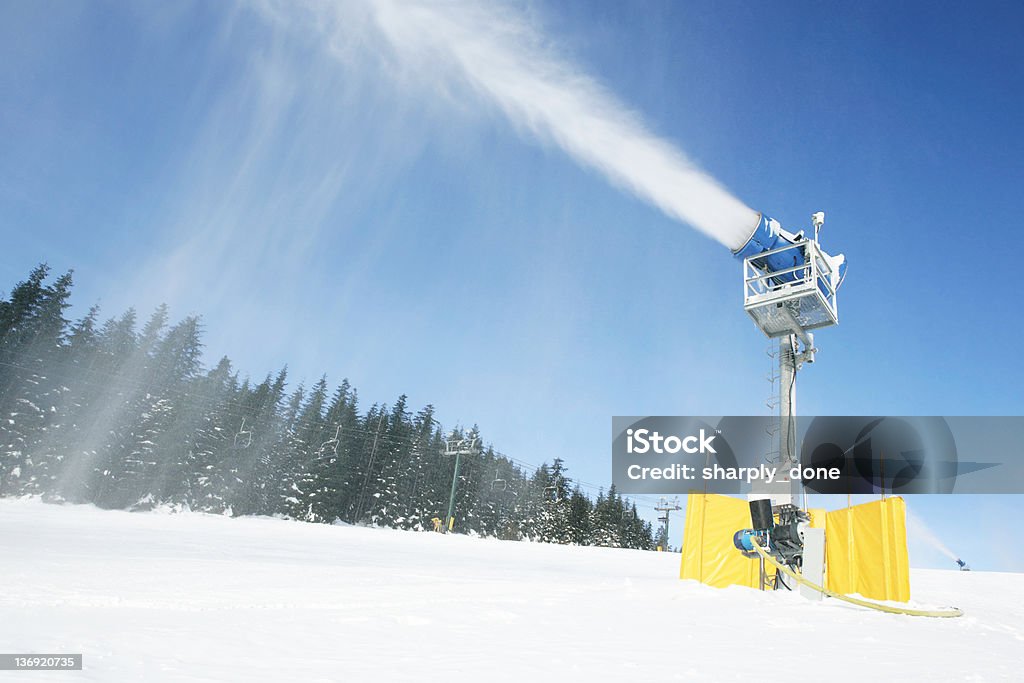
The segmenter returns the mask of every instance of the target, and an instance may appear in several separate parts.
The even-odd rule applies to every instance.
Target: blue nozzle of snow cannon
[[[755,554],[754,546],[752,539],[756,537],[760,539],[761,532],[751,529],[742,529],[735,532],[733,538],[734,546],[746,554]]]
[[[794,244],[803,239],[803,232],[794,234],[784,230],[779,222],[761,213],[757,224],[746,243],[732,253],[740,260]],[[801,265],[795,250],[788,250],[781,253],[768,255],[762,259],[762,265],[770,272],[781,271]],[[838,261],[838,278],[835,283],[835,290],[841,285],[847,271],[847,264],[844,256],[828,257],[834,262]],[[799,271],[781,275],[777,278],[780,283],[792,282],[798,278]]]
[[[959,566],[960,571],[970,571],[970,567],[961,559],[957,558],[956,562]]]
[[[736,257],[741,259],[778,248],[793,243],[784,239],[781,232],[781,224],[761,212],[758,223],[744,245],[733,252]]]

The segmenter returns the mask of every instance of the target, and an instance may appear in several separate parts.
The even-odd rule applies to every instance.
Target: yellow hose
[[[863,607],[889,613],[915,616],[945,618],[960,617],[964,613],[959,609],[954,607],[947,610],[918,610],[891,606],[852,597],[830,591],[808,580],[790,568],[778,562],[762,548],[756,538],[751,537],[751,541],[757,553],[767,562],[799,583],[830,597]]]

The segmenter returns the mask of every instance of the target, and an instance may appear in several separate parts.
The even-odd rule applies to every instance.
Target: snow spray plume
[[[759,217],[668,142],[650,133],[638,118],[602,86],[569,61],[557,55],[523,15],[506,6],[465,0],[437,4],[418,0],[357,1],[330,4],[311,2],[306,5],[331,54],[342,61],[351,58],[353,49],[369,49],[388,62],[390,73],[433,84],[435,92],[444,96],[454,88],[465,87],[500,110],[516,128],[540,140],[556,144],[581,165],[597,170],[613,183],[652,204],[671,217],[689,224],[734,250],[744,245]],[[264,15],[277,23],[295,21],[296,15],[291,6],[272,3],[262,6]],[[378,40],[367,41],[367,30]]]
[[[938,538],[924,523],[921,519],[908,510],[906,518],[908,531],[916,538],[930,545],[934,548],[954,561],[958,560],[957,555],[941,542]]]

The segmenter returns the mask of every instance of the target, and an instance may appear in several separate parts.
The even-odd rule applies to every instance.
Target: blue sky
[[[280,14],[283,5],[0,1],[0,232],[0,281],[8,288],[39,261],[76,270],[76,314],[98,301],[107,315],[168,301],[177,317],[196,312],[205,319],[210,360],[225,353],[255,378],[288,363],[294,381],[350,378],[366,405],[407,393],[413,406],[434,403],[445,425],[477,423],[499,450],[530,463],[564,457],[572,475],[599,485],[610,478],[609,435],[612,414],[763,414],[768,344],[741,310],[740,267],[724,247],[587,169],[437,66],[398,61],[351,2],[341,6],[338,24],[313,30]],[[798,409],[803,414],[1011,415],[1024,413],[1019,341],[1020,184],[1024,174],[1024,50],[1018,35],[1024,11],[1015,3],[581,2],[514,3],[508,10],[544,39],[544,49],[597,80],[655,134],[675,145],[741,200],[797,230],[819,209],[828,214],[821,240],[852,263],[840,299],[841,326],[819,334],[819,361],[800,377]],[[911,506],[946,543],[978,568],[1024,571],[1024,556],[998,543],[1017,497],[911,499]],[[912,545],[915,565],[949,566],[940,554]]]

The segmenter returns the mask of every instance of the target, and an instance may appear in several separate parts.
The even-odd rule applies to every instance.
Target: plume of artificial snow
[[[419,0],[362,0],[355,2],[323,3],[312,1],[306,4],[327,50],[338,59],[351,58],[354,51],[371,50],[391,63],[391,72],[432,87],[441,97],[466,86],[482,100],[496,107],[518,130],[543,142],[555,144],[577,162],[600,173],[613,184],[654,205],[669,216],[692,226],[735,251],[747,240],[757,221],[758,215],[698,167],[676,147],[649,131],[638,116],[574,63],[556,53],[523,13],[501,4],[461,0],[430,2]],[[265,14],[278,22],[294,20],[293,5],[264,5]]]

